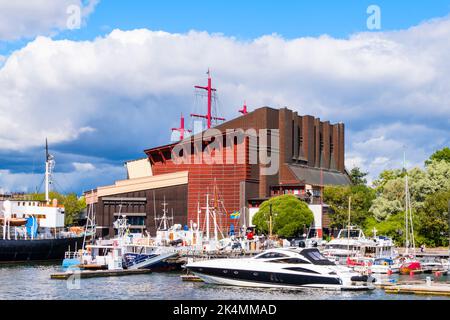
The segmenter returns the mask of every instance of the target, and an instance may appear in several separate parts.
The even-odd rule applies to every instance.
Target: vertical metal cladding
[[[188,170],[189,174],[187,190],[187,224],[191,220],[196,221],[198,201],[203,207],[206,201],[205,196],[209,189],[210,194],[215,184],[218,189],[227,213],[242,209],[242,205],[252,198],[264,198],[270,196],[270,187],[285,183],[308,183],[308,181],[299,181],[292,173],[287,166],[291,164],[334,171],[345,174],[344,161],[344,127],[342,123],[332,124],[328,121],[323,122],[310,115],[299,116],[297,112],[284,108],[277,110],[266,106],[215,127],[225,135],[226,129],[253,129],[257,131],[261,129],[279,129],[279,157],[280,169],[278,173],[270,176],[261,175],[261,164],[255,164],[249,163],[249,143],[247,138],[241,141],[245,149],[244,163],[226,164],[209,164],[205,163],[175,164],[170,158],[170,153],[175,144],[149,149],[145,151],[152,164],[152,170],[154,175]],[[223,230],[227,230],[232,221],[229,216],[219,221]],[[228,150],[223,145],[221,149],[224,153],[233,152],[237,161],[237,149]],[[201,152],[204,148],[197,148],[197,152]],[[244,188],[250,183],[252,188]],[[202,218],[200,224],[204,223]]]

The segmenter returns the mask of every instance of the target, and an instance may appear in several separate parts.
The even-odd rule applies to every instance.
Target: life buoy
[[[384,266],[388,266],[390,264],[386,261],[384,261],[383,264]]]

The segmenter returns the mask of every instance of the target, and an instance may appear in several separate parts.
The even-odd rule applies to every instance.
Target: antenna
[[[178,128],[171,128],[172,132],[175,131],[176,131],[180,132],[180,141],[184,139],[184,136],[185,132],[191,132],[191,130],[189,130],[185,129],[185,123],[184,118],[182,112],[181,114],[180,123],[180,127]]]
[[[212,94],[218,90],[214,88],[212,88],[212,82],[210,70],[208,68],[208,84],[206,87],[202,86],[195,86],[196,89],[200,89],[208,91],[207,92],[208,106],[207,113],[206,115],[192,114],[191,113],[191,117],[195,117],[207,119],[207,129],[211,129],[211,120],[218,120],[225,121],[225,118],[217,117],[213,117],[212,114]]]
[[[241,114],[246,115],[248,113],[247,108],[246,101],[244,101],[244,105],[243,105],[242,109],[238,110],[238,112],[243,113]]]

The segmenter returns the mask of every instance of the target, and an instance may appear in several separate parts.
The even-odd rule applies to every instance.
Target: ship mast
[[[49,194],[50,184],[52,184],[52,175],[55,163],[53,155],[50,154],[48,150],[48,142],[46,138],[46,155],[45,174],[45,201],[46,201],[48,205],[50,201]]]
[[[210,70],[208,68],[207,76],[208,74],[208,85],[206,86],[195,86],[196,89],[199,89],[207,91],[207,115],[191,114],[191,117],[203,118],[207,120],[207,129],[210,129],[212,125],[212,120],[216,120],[225,121],[225,118],[212,116],[212,102],[213,94],[216,90],[216,89],[212,87],[212,82]]]

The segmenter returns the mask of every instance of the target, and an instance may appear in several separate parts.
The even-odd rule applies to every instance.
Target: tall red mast
[[[242,109],[238,110],[238,111],[244,115],[248,113],[247,108],[246,102],[244,100],[244,104]]]
[[[220,120],[225,121],[225,118],[217,117],[212,117],[212,92],[217,90],[214,88],[212,88],[212,80],[210,75],[210,71],[208,68],[208,84],[206,87],[200,86],[195,86],[195,88],[200,89],[206,90],[208,94],[207,99],[208,97],[208,105],[207,114],[205,115],[191,114],[191,117],[196,117],[203,118],[207,119],[207,129],[210,129],[212,120]]]
[[[172,131],[176,131],[180,132],[180,140],[183,140],[184,138],[184,133],[187,132],[191,132],[191,130],[186,130],[185,127],[183,114],[181,114],[180,123],[180,127],[178,128],[172,128]]]

